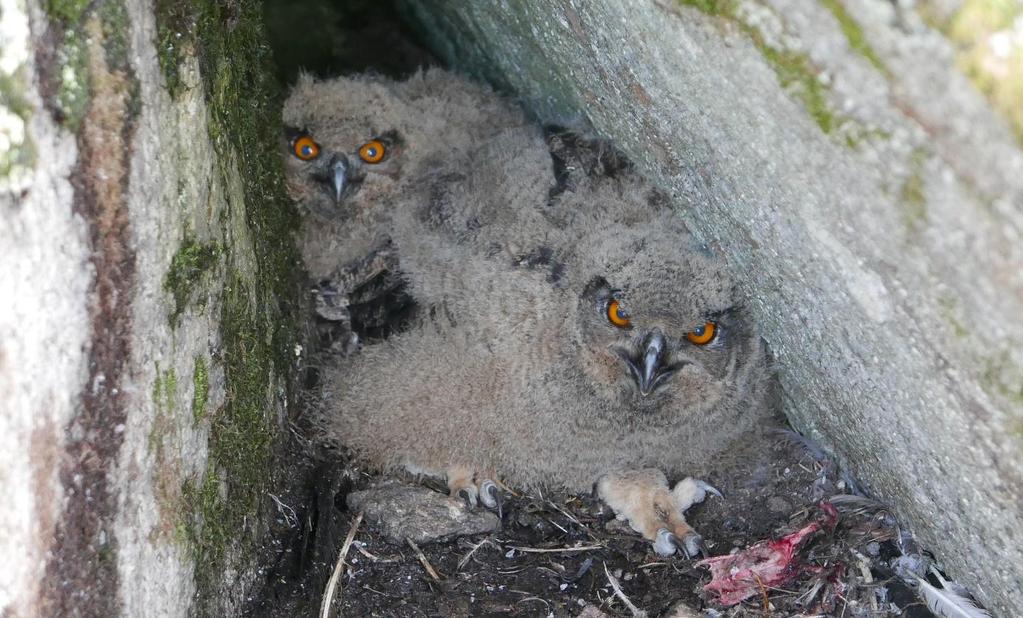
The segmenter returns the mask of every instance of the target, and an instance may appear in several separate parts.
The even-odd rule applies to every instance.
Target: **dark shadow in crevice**
[[[438,64],[417,37],[416,33],[401,20],[393,0],[310,0],[302,3],[285,0],[265,0],[263,4],[269,42],[272,47],[281,83],[286,85],[294,82],[299,72],[303,70],[321,78],[363,72],[372,72],[396,78],[402,78],[425,66]]]
[[[290,413],[296,431],[286,432],[282,469],[273,472],[286,480],[283,493],[270,497],[276,503],[277,515],[269,524],[256,566],[261,581],[253,586],[249,602],[240,615],[254,617],[316,616],[349,520],[344,501],[352,485],[353,472],[337,453],[329,453],[309,440],[309,425],[304,408],[320,404],[315,400],[321,374],[314,365],[298,378],[304,392]],[[367,71],[399,79],[438,63],[400,19],[393,0],[311,0],[303,2],[264,0],[263,11],[268,43],[272,49],[282,90],[286,92],[301,70],[323,78]],[[351,328],[365,342],[379,341],[404,328],[417,312],[399,275],[385,272],[353,293]],[[323,336],[324,327],[310,314],[306,329],[306,358],[321,358],[331,341]]]

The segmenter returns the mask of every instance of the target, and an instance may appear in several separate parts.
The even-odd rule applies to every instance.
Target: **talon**
[[[685,536],[681,543],[679,543],[677,537],[675,538],[676,544],[687,556],[687,558],[692,559],[699,555],[707,556],[703,546],[703,538],[698,534],[694,532]]]
[[[703,481],[687,477],[676,484],[671,493],[680,512],[684,512],[689,509],[692,505],[702,503],[705,499],[708,492],[719,497],[723,497],[720,491]]]
[[[480,484],[480,500],[485,507],[492,510],[496,510],[499,519],[503,519],[503,514],[502,510],[503,504],[503,496],[496,484],[493,480],[487,479]]]
[[[655,541],[653,543],[653,548],[656,554],[663,557],[667,557],[672,555],[676,552],[676,548],[680,546],[677,537],[665,528],[658,529]]]
[[[471,509],[478,507],[478,499],[476,487],[467,486],[458,490],[457,495],[465,502],[467,507]]]
[[[719,490],[707,483],[703,481],[697,481],[697,485],[703,490],[712,494],[719,498],[723,498],[723,494]]]

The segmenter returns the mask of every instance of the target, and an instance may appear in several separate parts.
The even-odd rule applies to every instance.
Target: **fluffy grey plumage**
[[[654,466],[674,474],[708,470],[710,457],[762,415],[766,368],[761,341],[736,299],[719,260],[697,247],[669,212],[651,211],[644,200],[642,182],[597,181],[562,199],[553,212],[543,213],[544,204],[503,204],[495,224],[473,227],[486,196],[457,201],[469,205],[469,215],[449,213],[445,228],[462,231],[457,242],[414,217],[399,217],[394,241],[413,296],[428,306],[416,327],[364,351],[356,361],[332,374],[330,438],[361,453],[382,468],[414,468],[443,476],[449,467],[459,466],[521,486],[553,484],[584,491],[607,471]],[[644,396],[635,376],[652,345],[660,345],[659,366],[669,372]],[[608,321],[608,304],[615,300],[630,314],[631,328],[620,329]],[[709,344],[695,345],[685,337],[710,321],[716,322],[717,334]],[[506,242],[491,239],[507,232]]]
[[[351,81],[376,97],[364,112],[305,110],[294,100],[311,98],[312,82],[298,85],[285,120],[318,135],[322,151],[348,152],[368,137],[394,127],[406,145],[401,170],[376,180],[367,173],[354,200],[338,202],[304,162],[289,161],[291,192],[316,213],[342,203],[345,216],[331,230],[341,240],[312,237],[305,250],[318,263],[342,264],[353,248],[335,249],[371,228],[387,231],[408,291],[418,304],[418,317],[412,326],[324,373],[325,408],[319,422],[328,443],[349,448],[382,471],[405,469],[445,477],[451,489],[486,501],[489,478],[519,487],[556,486],[584,492],[601,479],[600,494],[665,554],[671,534],[691,553],[699,541],[682,519],[682,510],[703,497],[706,487],[689,479],[671,492],[660,469],[673,476],[707,472],[713,456],[765,416],[766,361],[762,342],[736,297],[721,261],[695,243],[655,190],[603,145],[566,134],[544,139],[539,130],[522,125],[522,116],[487,92],[430,73],[412,80],[444,82],[466,97],[459,112],[440,104],[446,98],[405,84]],[[464,143],[433,143],[422,127],[439,124]],[[471,123],[456,123],[457,115],[472,108]],[[412,123],[388,111],[402,106]],[[500,122],[482,122],[481,108]],[[431,107],[412,110],[425,95]],[[424,159],[412,162],[413,143]],[[476,95],[486,103],[464,103]],[[386,112],[380,121],[369,110]]]
[[[459,160],[501,131],[538,132],[518,111],[487,88],[434,68],[400,82],[367,75],[318,80],[302,74],[285,103],[283,111],[285,134],[282,145],[288,192],[302,210],[313,215],[304,221],[301,243],[307,268],[316,280],[329,275],[339,266],[360,258],[379,245],[395,200],[407,196],[411,179],[422,179],[424,170],[438,167],[448,161]]]

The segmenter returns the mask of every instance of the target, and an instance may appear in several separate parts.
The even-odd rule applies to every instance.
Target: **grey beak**
[[[348,166],[346,159],[342,157],[336,160],[333,164],[330,170],[331,183],[334,190],[335,202],[339,204],[344,193],[348,180],[347,176]]]
[[[661,359],[665,344],[663,336],[659,331],[654,331],[647,336],[641,365],[638,368],[637,382],[641,393],[644,397],[649,395],[659,383],[658,379],[662,365]]]
[[[618,348],[616,352],[625,362],[642,396],[647,397],[677,371],[689,363],[685,360],[678,360],[668,365],[667,341],[661,332],[655,329],[645,336],[637,354],[631,346]]]
[[[648,336],[646,342],[646,346],[640,370],[639,383],[640,391],[643,396],[647,396],[652,392],[656,385],[659,370],[662,366],[661,359],[662,352],[664,348],[664,339],[660,332],[655,331]]]

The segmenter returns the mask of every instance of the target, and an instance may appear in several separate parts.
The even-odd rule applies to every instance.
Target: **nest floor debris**
[[[928,616],[932,615],[886,566],[896,552],[897,523],[881,506],[861,498],[836,499],[835,507],[820,508],[820,500],[843,494],[846,489],[833,467],[797,444],[782,439],[769,444],[739,446],[722,459],[720,470],[706,480],[723,491],[724,499],[710,497],[689,511],[688,520],[703,536],[711,557],[747,549],[761,541],[781,538],[816,522],[827,522],[800,540],[799,560],[784,586],[765,584],[740,603],[725,608],[705,586],[711,581],[711,571],[684,557],[658,558],[644,541],[596,498],[559,493],[507,496],[500,530],[447,541],[415,544],[394,542],[378,527],[346,508],[346,495],[373,482],[373,476],[342,462],[322,462],[315,471],[317,497],[307,505],[293,505],[300,517],[282,519],[280,542],[268,547],[267,593],[246,612],[251,616],[316,616],[345,538],[357,526],[335,585],[330,616],[673,616],[680,603],[698,611],[695,615],[731,617],[762,616]]]

